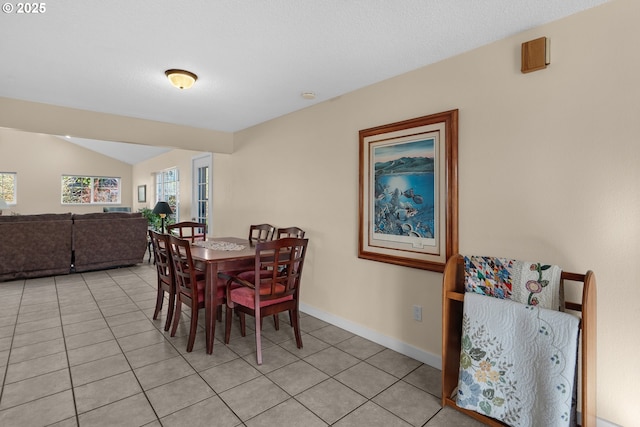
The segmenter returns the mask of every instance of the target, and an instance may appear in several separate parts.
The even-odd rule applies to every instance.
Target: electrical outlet
[[[414,305],[413,308],[413,319],[416,321],[422,321],[422,307],[417,305]]]

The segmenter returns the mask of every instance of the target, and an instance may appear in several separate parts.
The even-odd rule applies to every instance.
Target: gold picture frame
[[[358,257],[365,259],[434,271],[442,272],[448,258],[458,252],[458,109],[362,130],[359,133],[359,234]]]

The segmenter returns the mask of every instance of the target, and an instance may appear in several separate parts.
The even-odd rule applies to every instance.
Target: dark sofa
[[[147,246],[147,220],[139,213],[112,213],[72,214],[53,214],[0,216],[0,281],[56,275],[132,265],[142,262]]]

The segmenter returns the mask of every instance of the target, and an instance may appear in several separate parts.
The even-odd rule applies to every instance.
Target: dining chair
[[[168,292],[168,307],[164,330],[168,331],[170,327],[174,313],[176,294],[176,288],[171,258],[169,250],[169,236],[149,229],[149,236],[151,245],[153,249],[155,262],[157,273],[157,296],[155,309],[153,319],[157,319],[163,305],[165,292]]]
[[[188,239],[192,243],[197,240],[206,240],[206,236],[207,226],[205,223],[201,223],[192,221],[184,221],[182,222],[175,223],[166,226],[168,234],[171,234],[184,239]]]
[[[262,365],[261,336],[261,325],[263,317],[288,311],[296,340],[297,348],[303,348],[299,324],[299,300],[301,277],[308,241],[309,239],[289,238],[257,243],[254,266],[254,270],[250,272],[243,272],[236,276],[230,276],[227,280],[227,305],[225,329],[225,343],[229,343],[232,319],[232,309],[239,313],[242,337],[246,335],[245,313],[255,317],[255,328],[257,363]]]
[[[287,237],[304,238],[305,234],[305,231],[298,227],[292,226],[293,227],[278,228],[276,234],[276,238],[278,239]]]
[[[249,235],[249,239],[250,243],[256,243],[261,242],[268,241],[272,240],[275,232],[275,227],[269,224],[261,224],[257,225],[250,225]]]
[[[181,310],[183,304],[191,309],[191,317],[189,334],[187,346],[187,352],[191,352],[194,345],[198,323],[198,317],[199,309],[205,308],[205,293],[206,279],[202,270],[196,269],[192,258],[191,252],[190,241],[171,235],[169,235],[169,241],[170,253],[174,268],[177,301],[170,336],[174,337],[180,320]],[[220,285],[220,281],[217,280],[216,299],[218,303],[216,309],[224,303],[226,297],[224,284]],[[213,319],[213,331],[215,331],[215,318],[214,313],[211,313]]]

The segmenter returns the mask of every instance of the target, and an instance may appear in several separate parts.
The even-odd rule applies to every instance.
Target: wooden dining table
[[[206,239],[205,243],[197,243],[191,245],[191,254],[197,268],[205,270],[206,274],[205,301],[205,320],[206,342],[206,350],[209,355],[213,352],[213,345],[215,336],[216,308],[218,305],[216,288],[217,282],[218,272],[253,268],[255,261],[256,247],[254,243],[245,238],[226,237]],[[234,244],[244,246],[239,250],[212,249],[207,247],[198,246],[202,244],[212,246],[220,245],[225,247],[225,243]]]

